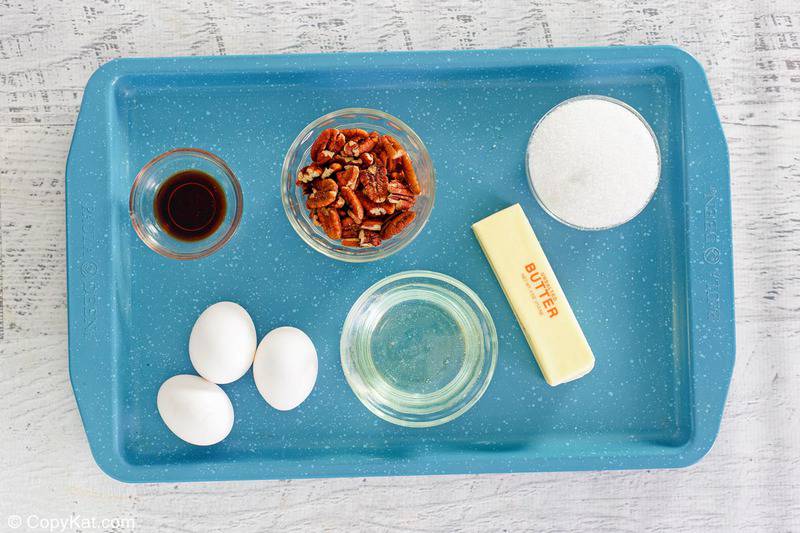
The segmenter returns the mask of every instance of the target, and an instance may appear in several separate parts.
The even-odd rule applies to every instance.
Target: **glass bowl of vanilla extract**
[[[234,173],[221,158],[204,150],[193,148],[177,148],[157,156],[145,165],[136,176],[130,194],[129,209],[133,228],[144,244],[154,251],[168,258],[186,260],[203,258],[222,248],[234,235],[241,221],[243,199],[240,184]]]

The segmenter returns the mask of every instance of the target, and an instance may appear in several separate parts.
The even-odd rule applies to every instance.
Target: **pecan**
[[[394,201],[390,200],[391,204],[395,207],[395,212],[407,211],[414,207],[415,201],[415,197],[402,197],[404,198],[395,199]]]
[[[323,164],[328,162],[332,159],[335,154],[333,151],[322,150],[318,153],[317,158],[315,161],[319,164]]]
[[[414,194],[421,194],[421,188],[411,160],[407,153],[402,155],[402,165],[406,183]]]
[[[323,179],[313,184],[314,188],[313,192],[308,197],[306,204],[309,209],[314,209],[329,205],[336,200],[338,189],[336,182],[331,179]]]
[[[325,150],[331,138],[337,134],[338,134],[338,130],[329,128],[322,131],[319,136],[312,145],[310,152],[311,157],[313,161],[318,162],[318,158],[321,151]]]
[[[365,219],[361,224],[361,229],[366,230],[378,232],[382,229],[382,221],[374,219]]]
[[[409,188],[398,180],[391,180],[388,185],[388,202],[389,202],[395,205],[397,211],[402,211],[410,209],[414,205],[416,198]]]
[[[333,161],[345,165],[359,164],[359,159],[351,156],[344,155],[344,153],[340,152],[334,156]]]
[[[368,137],[361,141],[353,152],[353,156],[356,157],[363,153],[370,152],[375,147],[376,143],[376,138],[372,137]]]
[[[327,235],[332,239],[341,239],[342,231],[341,221],[338,212],[334,209],[324,207],[317,210],[317,217],[320,225]]]
[[[399,195],[404,195],[413,196],[412,192],[405,184],[400,181],[395,179],[388,182],[388,192],[391,197],[392,194]]]
[[[343,146],[342,152],[345,156],[356,157],[359,155],[354,153],[358,148],[358,144],[355,140],[350,140]]]
[[[357,223],[362,221],[364,217],[364,209],[359,199],[354,191],[348,187],[342,187],[340,191],[341,197],[347,204],[349,208],[348,215]]]
[[[343,246],[352,247],[359,247],[360,245],[360,239],[357,237],[353,238],[343,238],[341,242]]]
[[[315,178],[320,177],[323,171],[320,167],[314,164],[312,164],[302,168],[298,173],[297,178],[298,183],[308,183],[314,180]]]
[[[337,162],[332,163],[324,169],[321,175],[322,179],[328,178],[330,175],[339,171],[342,169],[342,165]]]
[[[348,138],[354,139],[368,137],[369,133],[365,130],[358,128],[352,128],[350,129],[341,129],[341,133]]]
[[[351,218],[349,216],[341,218],[342,234],[342,238],[357,238],[360,228],[358,224]]]
[[[406,153],[402,147],[397,140],[389,135],[383,135],[380,139],[381,145],[385,153],[388,155],[389,159],[394,159],[402,157]]]
[[[341,195],[336,198],[336,199],[332,205],[331,203],[331,206],[337,209],[342,209],[345,205],[345,200]]]
[[[381,203],[386,200],[388,193],[388,179],[385,167],[378,165],[373,165],[364,172],[360,173],[359,179],[364,189],[364,194],[371,200],[376,203]]]
[[[369,167],[370,166],[374,163],[375,159],[374,155],[372,153],[368,152],[366,153],[362,153],[359,158],[359,164],[363,166]]]
[[[395,213],[395,205],[389,202],[379,203],[374,202],[371,200],[360,191],[359,192],[359,198],[364,208],[365,214],[375,217],[379,217],[389,215]]]
[[[358,178],[360,170],[357,166],[347,165],[344,170],[336,175],[338,183],[340,187],[347,187],[354,190],[358,182]]]
[[[387,166],[388,161],[389,159],[388,155],[385,151],[381,151],[376,154],[377,156],[376,163],[380,162],[384,167]]]
[[[383,226],[381,233],[381,237],[384,239],[388,239],[400,233],[415,219],[416,213],[412,211],[405,211],[396,215],[387,221]]]
[[[345,134],[337,131],[336,135],[332,135],[329,142],[328,141],[327,149],[335,154],[341,151],[346,142]]]
[[[361,247],[375,247],[381,244],[381,238],[378,232],[370,231],[362,229],[359,233],[359,241]]]

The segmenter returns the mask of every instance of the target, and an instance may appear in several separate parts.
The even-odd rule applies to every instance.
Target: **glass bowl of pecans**
[[[435,192],[435,173],[428,151],[419,136],[402,121],[381,111],[363,108],[347,108],[330,113],[311,122],[294,140],[284,160],[282,171],[281,197],[289,221],[297,233],[309,246],[328,257],[349,262],[369,262],[389,256],[410,244],[425,226],[433,207]]]

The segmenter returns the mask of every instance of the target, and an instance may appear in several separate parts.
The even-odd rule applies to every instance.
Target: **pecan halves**
[[[358,167],[353,165],[349,165],[341,172],[337,173],[336,177],[338,183],[340,187],[347,187],[354,190],[357,184],[360,171]]]
[[[397,211],[404,211],[410,209],[415,203],[416,197],[409,188],[398,180],[391,180],[388,185],[388,202],[394,204]]]
[[[405,151],[396,139],[389,135],[384,135],[380,137],[380,142],[382,147],[384,151],[387,155],[389,159],[396,159],[402,157],[405,153]]]
[[[355,238],[357,239],[360,228],[359,224],[354,221],[353,219],[348,216],[348,217],[341,218],[342,238],[344,239],[351,238]]]
[[[354,191],[348,187],[342,187],[340,191],[341,198],[343,198],[349,209],[348,214],[356,223],[360,223],[364,217],[364,209],[359,199]]]
[[[340,152],[346,143],[346,139],[345,135],[341,132],[334,130],[336,133],[335,135],[331,135],[330,139],[327,145],[327,149],[334,154]]]
[[[396,209],[395,204],[387,202],[379,203],[374,202],[367,197],[360,190],[358,194],[366,215],[374,217],[380,217],[390,215],[394,213]]]
[[[371,200],[376,203],[381,203],[386,200],[388,193],[388,179],[386,170],[383,166],[377,165],[373,165],[365,171],[360,173],[359,178],[364,190],[364,194]]]
[[[385,167],[387,166],[389,159],[389,157],[386,151],[381,151],[376,153],[376,163],[379,162]]]
[[[412,192],[416,195],[421,194],[421,188],[411,160],[408,154],[404,154],[401,159],[405,180]]]
[[[362,229],[359,233],[359,239],[361,247],[375,247],[381,244],[382,240],[379,233],[374,231],[364,230]]]
[[[319,136],[312,145],[310,151],[310,155],[313,161],[319,162],[320,153],[326,149],[332,137],[338,135],[338,130],[331,128],[329,128],[322,131]]]
[[[404,211],[390,218],[383,226],[381,233],[381,237],[384,239],[388,239],[400,233],[415,219],[416,213],[412,211]]]
[[[346,137],[352,139],[356,139],[368,137],[369,135],[367,131],[363,129],[359,128],[353,128],[349,129],[343,129],[339,131]]]
[[[372,153],[368,152],[366,153],[362,153],[359,157],[359,164],[363,166],[368,167],[374,164],[375,160],[375,156]]]
[[[329,238],[337,240],[341,239],[342,235],[342,227],[340,217],[336,209],[324,207],[317,209],[317,220],[319,224]]]
[[[403,146],[393,136],[359,128],[329,128],[322,131],[312,144],[310,152],[312,163],[298,171],[297,184],[303,191],[311,220],[324,231],[328,237],[340,241],[343,246],[364,247],[379,246],[383,241],[399,234],[412,223],[416,215],[413,210],[417,197],[422,191],[410,157]]]
[[[311,209],[315,209],[329,205],[335,202],[337,197],[338,186],[334,180],[330,179],[323,179],[313,184],[313,191],[309,196],[306,203],[307,208]]]
[[[374,149],[377,141],[377,137],[371,136],[364,139],[357,145],[356,149],[353,154],[355,158],[361,155],[361,154],[369,152]]]
[[[355,140],[347,141],[342,150],[342,152],[345,156],[354,157],[358,156],[354,153],[358,148],[358,144]]]
[[[382,228],[383,223],[381,220],[373,219],[365,219],[361,224],[361,229],[371,231],[380,232]]]
[[[321,150],[318,154],[315,160],[318,164],[323,164],[328,162],[332,160],[335,154],[335,152],[327,150]]]
[[[314,164],[312,164],[302,168],[298,173],[297,178],[297,184],[308,183],[319,177],[324,173],[323,169],[318,166]]]
[[[342,169],[342,164],[334,162],[327,166],[323,171],[320,177],[324,179],[334,174]]]

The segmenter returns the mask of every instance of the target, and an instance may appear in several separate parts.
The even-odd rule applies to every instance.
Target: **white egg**
[[[208,307],[198,318],[193,327],[189,342],[189,352],[191,361],[196,371],[204,378],[214,383],[223,384],[232,382],[242,377],[248,370],[253,362],[257,341],[255,326],[250,316],[244,308],[234,302],[219,302]]]
[[[183,440],[194,445],[207,446],[221,441],[230,433],[234,420],[234,413],[231,401],[222,388],[198,376],[190,375],[177,375],[162,383],[157,396],[157,407],[160,415],[167,427],[177,436]]]
[[[317,352],[311,339],[302,331],[293,327],[280,327],[268,333],[259,344],[253,366],[253,375],[258,390],[268,404],[279,410],[290,410],[301,404],[311,392],[315,384],[318,372]]]

